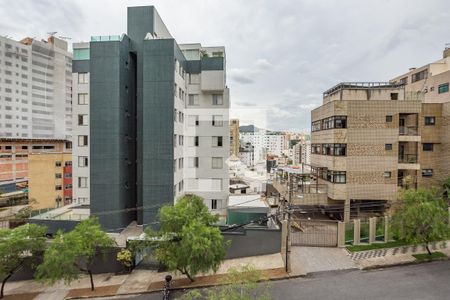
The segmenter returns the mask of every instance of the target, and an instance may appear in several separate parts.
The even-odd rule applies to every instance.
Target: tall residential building
[[[119,230],[135,220],[140,224],[151,225],[156,222],[158,209],[163,205],[172,203],[183,194],[194,193],[204,198],[206,205],[214,212],[222,214],[227,206],[229,177],[226,162],[229,156],[229,91],[226,85],[225,47],[204,47],[199,44],[179,45],[171,35],[153,6],[128,7],[128,33],[120,36],[92,37],[91,42],[74,44],[73,74],[74,82],[73,96],[75,100],[73,117],[74,123],[74,202],[90,203],[91,214],[98,215],[103,226],[111,230]]]
[[[68,51],[66,42],[51,35],[47,41],[25,38],[19,42],[5,37],[0,37],[0,107],[1,111],[0,118],[0,137],[6,138],[43,139],[70,139],[71,133],[71,73],[72,55]]]
[[[311,163],[319,174],[319,183],[325,185],[328,197],[327,206],[343,206],[345,220],[365,212],[383,212],[397,197],[399,188],[407,184],[413,187],[423,187],[440,186],[443,180],[450,175],[450,95],[448,87],[450,79],[450,59],[447,54],[443,59],[402,75],[386,83],[341,83],[324,92],[323,105],[312,111],[312,138]]]
[[[240,140],[239,125],[239,119],[230,119],[230,155],[234,155],[236,157],[240,156],[239,155]]]

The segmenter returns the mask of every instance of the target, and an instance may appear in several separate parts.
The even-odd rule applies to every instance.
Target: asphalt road
[[[406,299],[410,300],[419,299],[423,300],[450,299],[450,261],[443,261],[422,264],[367,271],[361,271],[357,270],[337,272],[327,272],[316,274],[306,278],[301,278],[271,282],[271,292],[274,299],[306,299],[310,300],[339,299],[345,300],[362,299]],[[110,298],[114,299],[124,299],[145,300],[162,299],[162,293],[156,293],[123,298]]]

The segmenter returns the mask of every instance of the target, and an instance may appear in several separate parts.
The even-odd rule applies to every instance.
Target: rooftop
[[[346,89],[381,89],[398,88],[403,86],[405,84],[401,83],[381,82],[341,82],[329,89],[324,92],[323,95],[324,97],[333,94],[338,91]]]
[[[230,195],[229,198],[228,209],[233,209],[233,208],[237,209],[242,208],[267,208],[269,207],[267,203],[262,199],[260,195]]]

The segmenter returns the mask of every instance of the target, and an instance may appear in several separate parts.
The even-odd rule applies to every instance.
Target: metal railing
[[[410,136],[417,136],[418,134],[418,127],[416,126],[400,126],[399,129],[399,135]]]
[[[327,90],[322,95],[327,96],[336,92],[342,89],[356,89],[377,88],[397,88],[402,86],[405,85],[401,83],[383,82],[342,82],[338,84]]]
[[[401,163],[409,163],[413,164],[418,163],[418,155],[416,154],[403,154],[398,156],[398,162]]]

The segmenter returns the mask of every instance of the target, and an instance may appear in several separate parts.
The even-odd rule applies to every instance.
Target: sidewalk
[[[353,260],[360,269],[368,269],[382,267],[412,263],[416,262],[416,260],[413,256],[413,254],[418,254],[427,253],[426,249],[424,245],[413,245],[409,246],[406,246],[391,248],[371,250],[355,252],[349,252],[349,257]],[[444,242],[432,243],[430,246],[431,251],[438,251],[450,256],[449,241],[442,243]]]
[[[147,270],[136,268],[130,275],[115,275],[110,273],[94,275],[94,282],[96,290],[93,292],[90,291],[90,283],[88,275],[82,276],[81,280],[74,282],[70,285],[59,283],[52,286],[47,286],[33,280],[8,282],[5,287],[5,291],[6,299],[59,300],[72,297],[87,296],[112,296],[122,294],[137,294],[159,289],[165,277],[169,272],[158,272],[151,270]],[[217,273],[200,274],[201,279],[199,284],[209,285],[216,282],[219,278],[224,276],[229,268],[239,268],[246,265],[252,265],[259,270],[263,270],[263,274],[273,274],[280,278],[285,278],[290,276],[284,272],[284,266],[281,254],[276,254],[224,260]],[[184,275],[176,275],[172,274],[174,281],[183,282],[178,279],[184,279]]]

